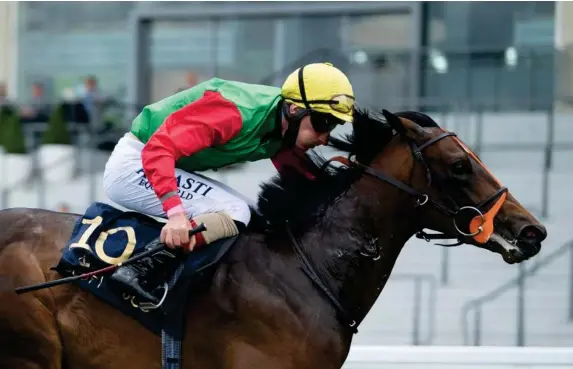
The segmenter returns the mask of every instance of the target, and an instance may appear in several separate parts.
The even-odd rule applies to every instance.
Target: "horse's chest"
[[[332,355],[326,349],[318,349],[312,345],[304,346],[306,344],[304,340],[293,338],[287,340],[282,340],[277,337],[266,342],[257,344],[241,341],[236,341],[232,343],[230,349],[226,350],[224,369],[232,369],[265,368],[272,369],[339,369],[341,366],[341,361]]]

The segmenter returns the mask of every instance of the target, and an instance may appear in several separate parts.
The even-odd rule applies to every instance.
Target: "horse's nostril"
[[[545,227],[536,225],[530,225],[523,227],[518,237],[520,241],[536,243],[540,243],[547,237],[547,233]]]

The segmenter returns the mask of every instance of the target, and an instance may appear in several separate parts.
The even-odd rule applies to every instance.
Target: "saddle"
[[[83,216],[77,221],[59,262],[53,269],[65,277],[82,274],[126,261],[144,251],[150,243],[157,242],[164,223],[146,215],[137,212],[123,211],[104,203],[94,202],[88,208]],[[166,283],[163,301],[158,307],[140,304],[135,297],[124,291],[118,291],[116,286],[108,282],[109,275],[94,276],[74,282],[81,288],[91,293],[134,319],[157,335],[167,334],[177,340],[183,339],[185,310],[192,297],[199,293],[199,287],[205,287],[219,262],[223,259],[237,239],[237,236],[212,243],[188,254],[186,260],[182,262],[174,276]]]

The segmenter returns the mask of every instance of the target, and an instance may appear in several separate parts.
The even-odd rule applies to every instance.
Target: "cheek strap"
[[[308,114],[308,109],[299,109],[296,113],[291,115],[289,111],[289,104],[285,103],[283,106],[283,115],[288,123],[288,127],[284,135],[283,140],[283,147],[288,148],[294,148],[298,134],[303,117]]]

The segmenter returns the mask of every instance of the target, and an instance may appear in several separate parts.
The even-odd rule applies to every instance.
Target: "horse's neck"
[[[241,244],[237,245],[216,278],[220,291],[217,295],[217,306],[232,313],[235,319],[242,315],[251,332],[253,319],[257,320],[262,328],[261,332],[270,334],[274,338],[282,336],[288,338],[304,336],[304,349],[317,352],[324,361],[323,352],[328,349],[330,360],[336,363],[345,358],[351,341],[351,333],[338,318],[336,307],[303,271],[304,266],[289,239],[272,239],[262,235],[252,234],[243,238]],[[378,198],[379,203],[356,196],[357,192],[362,194],[364,189],[356,185],[329,208],[314,229],[296,238],[302,251],[328,289],[356,323],[361,322],[374,303],[388,277],[402,247],[409,237],[405,228],[406,223],[397,212],[405,205],[398,203],[399,193],[388,191],[387,198]],[[369,253],[367,246],[373,239],[382,252],[378,261],[373,253],[370,257],[361,255]],[[320,326],[320,331],[311,327]],[[384,203],[384,211],[379,210]]]
[[[410,213],[403,213],[408,208],[403,202],[404,196],[389,186],[386,194],[375,199],[355,196],[363,190],[355,187],[327,211],[317,228],[304,235],[301,239],[301,243],[319,274],[345,309],[351,314],[351,318],[359,322],[364,318],[376,300],[390,275],[402,247],[412,235],[409,219]]]

